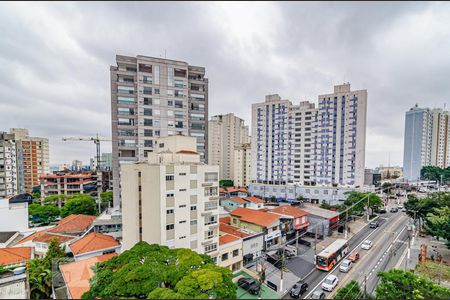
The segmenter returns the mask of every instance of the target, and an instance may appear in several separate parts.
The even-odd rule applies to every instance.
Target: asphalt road
[[[377,272],[392,268],[399,261],[400,257],[407,245],[408,239],[408,232],[406,228],[409,219],[404,212],[382,214],[380,218],[381,224],[377,229],[372,229],[366,226],[349,241],[349,245],[350,253],[356,250],[360,253],[360,258],[348,273],[343,273],[338,270],[340,263],[330,272],[321,271],[315,268],[310,254],[306,254],[290,261],[287,266],[294,273],[302,274],[301,278],[309,284],[309,289],[303,296],[303,298],[309,298],[313,292],[317,289],[321,290],[321,285],[326,276],[333,274],[337,276],[339,280],[339,284],[332,293],[326,293],[326,298],[332,298],[337,289],[353,279],[363,283],[366,275],[367,283],[366,287],[368,292],[372,293],[375,288],[378,281]],[[369,250],[361,250],[360,245],[367,239],[372,240],[374,246]],[[307,261],[305,265],[301,266],[301,260]],[[305,268],[309,270],[307,274],[303,275],[305,272]],[[283,298],[290,299],[289,294]],[[298,271],[294,268],[299,265]],[[314,254],[314,250],[312,250],[312,258]]]

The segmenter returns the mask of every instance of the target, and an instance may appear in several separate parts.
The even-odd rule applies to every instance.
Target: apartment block
[[[235,186],[242,187],[246,187],[251,181],[251,170],[252,166],[251,155],[251,143],[241,144],[242,145],[235,146],[234,151],[234,161],[232,162],[234,165],[234,174],[233,181]]]
[[[349,185],[362,186],[364,182],[366,127],[367,101],[367,90],[360,90],[352,91],[350,83],[334,86],[334,93],[330,94],[320,95],[319,100],[317,120],[315,134],[315,169],[316,183],[322,185]]]
[[[14,139],[14,135],[4,132],[0,132],[0,198],[8,196],[12,196],[18,193],[17,179],[18,179],[17,171],[16,150],[16,145]]]
[[[144,160],[154,150],[156,138],[180,134],[196,137],[196,150],[199,154],[202,162],[208,162],[208,80],[205,76],[205,67],[191,66],[186,62],[138,55],[135,57],[116,55],[116,66],[110,67],[111,83],[112,136],[112,159],[114,194],[114,205],[120,205],[120,166]]]
[[[97,180],[98,176],[96,172],[76,173],[68,173],[60,172],[62,173],[50,174],[44,174],[40,175],[40,179],[41,201],[45,199],[48,196],[62,194],[67,195],[89,193],[97,191]]]
[[[121,179],[122,197],[123,249],[129,249],[135,244],[140,241],[165,245],[171,248],[189,248],[201,254],[208,254],[216,260],[219,248],[219,225],[218,221],[219,213],[219,193],[218,188],[219,166],[212,166],[201,162],[200,156],[197,152],[197,140],[192,137],[177,135],[157,139],[155,143],[155,151],[148,154],[148,160],[123,166]]]
[[[420,179],[420,173],[423,166],[435,166],[445,168],[450,165],[450,151],[449,147],[450,139],[450,123],[449,112],[441,109],[420,108],[417,104],[406,113],[405,118],[404,151],[403,168],[404,178],[408,180],[416,180]]]
[[[211,165],[220,165],[220,180],[234,180],[236,171],[234,163],[235,159],[235,153],[234,151],[235,147],[249,142],[249,128],[244,124],[244,120],[235,116],[232,112],[228,114],[213,116],[209,122],[208,157],[208,163]]]

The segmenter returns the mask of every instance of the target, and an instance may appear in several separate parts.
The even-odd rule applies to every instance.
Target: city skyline
[[[375,167],[381,164],[389,165],[402,165],[403,149],[404,113],[417,102],[422,107],[442,108],[450,95],[445,79],[450,60],[444,55],[450,48],[448,40],[443,38],[450,33],[447,23],[449,12],[447,3],[366,4],[344,3],[338,6],[328,3],[303,3],[293,6],[288,3],[232,4],[170,4],[156,3],[140,5],[117,3],[83,5],[75,3],[61,3],[56,5],[11,3],[2,7],[0,27],[4,33],[0,49],[4,69],[4,84],[0,89],[4,101],[0,101],[0,117],[5,123],[4,130],[10,127],[23,127],[32,129],[35,135],[50,138],[50,164],[69,162],[76,158],[86,162],[95,154],[95,146],[87,143],[62,142],[62,136],[92,136],[97,133],[107,137],[111,135],[109,65],[114,64],[116,54],[153,56],[185,61],[205,67],[209,82],[209,116],[233,113],[251,127],[251,104],[262,101],[265,95],[277,93],[297,104],[301,101],[307,100],[317,104],[317,96],[332,92],[329,87],[349,81],[355,89],[367,89],[370,100],[367,119],[366,167]],[[33,54],[22,51],[21,46],[33,42]],[[115,18],[128,16],[129,23],[114,24]],[[106,143],[102,145],[102,152],[111,152],[111,146]],[[112,26],[117,26],[113,36],[107,34]],[[167,19],[165,27],[160,26],[162,18]],[[34,26],[40,26],[45,30],[33,31]],[[181,21],[190,25],[180,29]],[[325,18],[330,18],[330,22],[321,22]],[[130,28],[136,33],[129,36]],[[90,27],[95,20],[94,31]],[[43,18],[49,21],[41,24]]]

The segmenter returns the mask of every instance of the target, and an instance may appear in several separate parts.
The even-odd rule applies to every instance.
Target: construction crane
[[[105,141],[111,141],[111,139],[107,138],[101,137],[100,138],[98,134],[94,137],[63,137],[62,140],[65,141],[93,141],[96,145],[96,163],[97,161],[96,170],[99,171],[100,169],[100,142]]]
[[[96,147],[96,160],[97,166],[96,164],[97,178],[97,200],[98,204],[99,214],[101,213],[101,200],[100,196],[102,188],[102,184],[100,181],[101,176],[100,178],[99,172],[101,171],[100,166],[101,161],[100,158],[100,143],[106,141],[111,141],[111,139],[102,137],[99,137],[98,132],[95,137],[63,137],[62,140],[65,141],[91,141],[95,143]]]

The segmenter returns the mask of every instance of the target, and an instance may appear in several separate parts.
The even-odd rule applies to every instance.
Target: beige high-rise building
[[[40,185],[39,175],[49,173],[49,142],[47,138],[35,137],[30,137],[27,129],[23,128],[11,128],[9,131],[14,137],[16,148],[17,169],[18,191],[20,193],[31,193],[34,187],[36,187]]]
[[[114,202],[115,207],[120,204],[120,166],[140,161],[145,161],[149,153],[155,151],[154,143],[156,138],[180,134],[196,137],[196,150],[199,154],[202,162],[208,162],[207,154],[208,136],[208,80],[205,76],[205,68],[191,65],[186,62],[139,55],[135,57],[116,55],[116,66],[110,66],[111,86],[112,149],[112,159]]]
[[[218,204],[219,199],[218,186],[218,177],[219,167],[205,164],[200,161],[200,156],[197,152],[196,138],[177,135],[157,139],[155,143],[155,152],[148,153],[148,161],[131,164],[122,166],[121,184],[122,192],[123,248],[128,250],[135,244],[140,241],[165,245],[171,248],[189,248],[201,254],[209,254],[216,260],[219,248],[218,241],[219,236],[218,219],[219,215]]]
[[[211,165],[220,165],[220,174],[219,176],[221,180],[233,180],[235,177],[234,160],[235,162],[234,151],[235,147],[249,142],[249,128],[244,124],[244,120],[236,116],[232,113],[213,116],[209,122],[208,129],[209,127],[208,152],[208,163]]]
[[[251,181],[250,182],[251,170],[251,143],[246,143],[236,146],[235,145],[234,154],[234,175],[233,180],[235,186],[243,187],[248,185]]]

